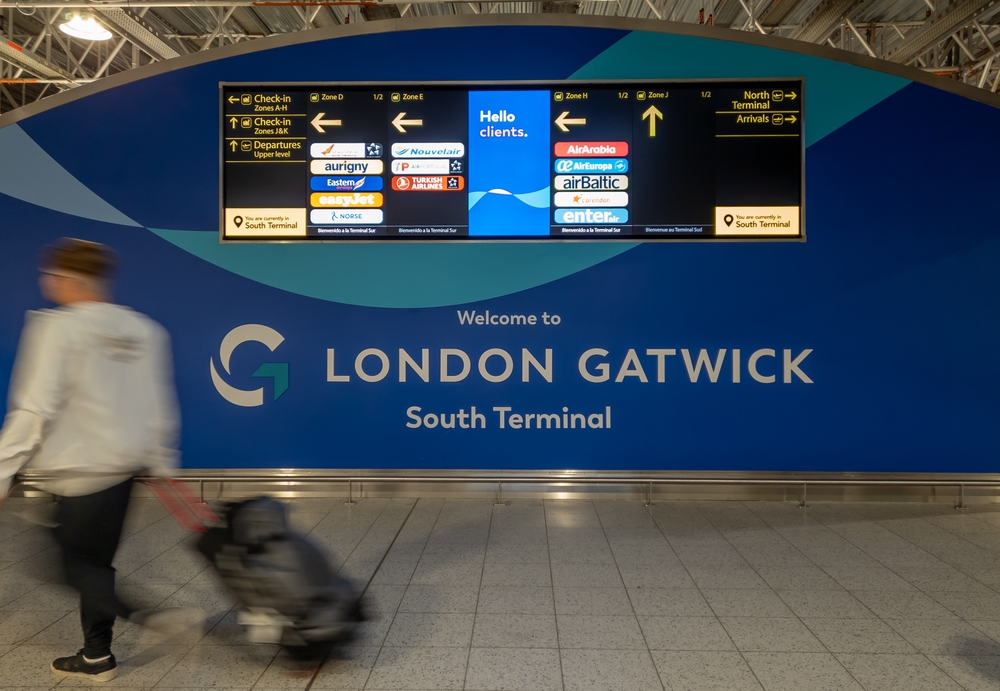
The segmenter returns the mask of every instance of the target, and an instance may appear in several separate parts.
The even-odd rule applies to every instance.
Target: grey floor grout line
[[[903,577],[889,566],[870,554],[861,547],[831,528],[830,526],[819,517],[813,518],[812,519],[822,526],[848,543],[863,553],[875,560],[880,565],[901,578]],[[861,513],[856,511],[851,507],[844,507],[851,511],[851,512],[865,521],[879,526],[879,527],[909,544],[937,558],[936,555],[922,548],[903,536],[898,534],[884,526],[883,526],[876,521]],[[927,654],[917,649],[913,646],[918,655],[938,669],[959,686],[967,691],[972,691],[962,684],[949,673],[939,665]],[[886,624],[891,629],[895,631],[891,625],[888,625],[882,617],[873,612],[872,612],[876,619],[881,622]],[[859,679],[852,674],[849,669],[847,670],[848,674],[864,688],[864,686]],[[846,666],[841,662],[836,653],[830,652],[846,670]],[[773,530],[773,526],[764,519],[761,519],[768,527]],[[926,595],[924,591],[914,586],[915,590],[920,593]],[[853,596],[853,592],[845,588],[845,590]],[[964,618],[959,617],[960,621],[965,621]],[[896,634],[903,638],[897,631]],[[908,653],[905,655],[912,655],[914,654]],[[822,568],[817,565],[818,568]],[[933,621],[932,619],[927,621]],[[916,516],[918,518],[922,517]],[[869,607],[869,611],[871,611]]]
[[[722,623],[718,615],[705,596],[701,587],[691,574],[687,565],[677,552],[670,541],[669,537],[664,531],[658,519],[653,514],[652,507],[647,507],[647,511],[659,531],[678,560],[687,575],[711,611],[716,622],[725,633],[735,650],[751,673],[762,690],[766,691],[766,688],[752,667],[744,652],[737,646],[730,633]],[[697,506],[692,506],[693,510],[710,526],[715,529],[711,522],[706,519]]]
[[[386,641],[394,623],[402,601],[412,581],[413,575],[419,567],[423,554],[444,509],[446,500],[443,500],[433,522],[421,547],[420,553],[408,579],[400,602],[391,614],[389,625],[386,629],[386,632],[379,644],[379,649],[374,660],[363,685],[362,690],[366,689],[372,674],[380,659],[384,650]],[[417,502],[414,502],[415,509]],[[374,573],[377,574],[378,568]],[[374,581],[374,574],[372,578]]]
[[[560,684],[564,690],[566,686],[562,656],[562,650],[558,622],[558,615],[555,602],[555,596],[554,573],[552,561],[548,530],[549,530],[547,518],[548,511],[546,500],[542,499],[542,505],[543,523],[545,527],[546,549],[548,560],[550,583],[550,589],[552,594],[553,610],[553,619],[556,629],[556,648],[559,662],[560,676]]]
[[[373,571],[360,595],[363,598],[396,541],[408,522],[420,500],[418,497],[411,505],[409,510],[401,523],[389,545]],[[315,683],[322,669],[327,663],[331,656],[329,653],[316,667],[312,676],[303,691],[310,691]],[[374,661],[372,667],[368,672],[365,681],[362,687],[366,686],[374,667]],[[385,507],[383,509],[372,523],[372,527],[384,511]],[[364,538],[362,537],[359,544]],[[387,501],[386,507],[389,505]]]
[[[642,637],[645,647],[645,651],[660,684],[662,689],[666,690],[667,686],[664,682],[661,676],[655,660],[652,655],[645,633],[639,621],[635,606],[624,580],[618,561],[607,535],[607,531],[596,504],[591,499],[591,504],[596,515],[607,545],[612,557],[617,572],[620,579],[628,601],[633,613],[633,617]]]
[[[905,557],[909,554],[906,550],[913,548],[920,551],[912,553],[917,560],[924,558],[919,555],[923,553],[936,560],[927,568],[933,569],[937,563],[957,574],[962,574],[972,580],[967,587],[977,584],[984,586],[982,591],[957,591],[971,598],[979,594],[992,604],[996,588],[980,582],[976,577],[968,574],[966,570],[976,571],[975,561],[963,561],[961,567],[944,560],[935,553],[933,546],[921,546],[928,543],[915,542],[906,535],[913,535],[915,539],[919,539],[919,524],[925,523],[937,531],[937,538],[941,550],[946,549],[945,534],[955,537],[958,545],[967,545],[976,556],[981,556],[992,566],[992,557],[999,556],[998,551],[987,546],[980,545],[964,537],[973,531],[956,532],[961,526],[957,524],[950,524],[945,520],[934,520],[948,518],[945,514],[921,515],[905,508],[906,513],[896,516],[890,511],[883,512],[873,507],[869,513],[863,512],[862,507],[843,505],[831,511],[820,510],[806,514],[804,524],[816,531],[816,535],[829,535],[836,538],[836,545],[848,546],[859,554],[872,559],[872,567],[876,565],[906,580],[905,575],[909,571]],[[765,550],[780,545],[783,549],[788,546],[793,553],[802,555],[810,566],[826,574],[826,569],[818,564],[803,549],[809,549],[808,543],[813,531],[808,531],[800,538],[796,539],[797,535],[792,533],[796,526],[795,522],[787,520],[782,503],[780,510],[773,511],[762,505],[758,507],[742,502],[737,507],[699,503],[691,505],[692,515],[696,517],[690,523],[691,537],[695,544],[700,539],[732,549],[741,561],[732,561],[734,567],[741,563],[760,578],[761,569],[768,565],[757,558],[753,564],[744,555],[755,555],[753,540],[754,534],[759,531],[762,537],[767,538],[761,548]],[[554,567],[551,552],[551,546],[549,538],[548,507],[544,499],[542,503],[543,521],[545,529],[548,566],[553,603],[553,614],[556,620],[556,648],[559,652],[561,680],[564,687],[566,682],[563,676],[561,640],[558,629],[558,616],[555,603]],[[629,518],[628,514],[619,515],[616,508],[604,506],[604,513],[598,508],[598,502],[591,500],[579,504],[588,503],[595,512],[605,540],[610,549],[611,543],[607,531],[612,528],[617,515],[619,521]],[[916,649],[913,653],[892,654],[896,657],[918,659],[931,663],[933,667],[927,671],[939,670],[945,679],[952,680],[959,687],[971,690],[970,681],[963,684],[944,667],[931,658],[934,652],[926,653]],[[649,510],[651,519],[680,565],[692,582],[696,591],[704,598],[701,586],[692,577],[687,565],[680,557],[663,528],[662,521],[670,516],[654,517],[655,510]],[[447,502],[442,502],[417,557],[416,563],[407,580],[406,589],[412,584],[412,580],[421,560],[426,554],[426,549],[435,530],[440,527],[440,520],[447,508]],[[414,502],[397,530],[396,534],[369,578],[368,584],[372,583],[387,558],[390,551],[414,514],[418,502]],[[490,523],[486,535],[486,548],[479,576],[479,589],[473,622],[475,626],[485,569],[489,552],[489,542],[493,534],[493,520],[498,515],[495,508],[490,513]],[[370,536],[377,522],[385,516],[390,504],[383,505],[368,524],[363,533],[352,546],[348,558],[355,553],[363,542]],[[989,544],[988,535],[1000,535],[1000,528],[980,518],[986,513],[968,518],[984,525],[982,542]],[[839,657],[855,653],[835,653],[820,639],[820,644],[827,655],[832,655],[845,670],[849,678],[853,679],[863,688],[867,688],[841,661]],[[367,686],[378,659],[381,655],[388,633],[399,610],[398,606],[392,614],[386,634],[378,644],[379,648],[376,658],[369,670],[363,685]],[[173,664],[154,684],[143,684],[144,688],[156,685],[175,669],[180,660],[187,659],[192,649],[201,643],[200,641],[187,649],[178,661]],[[912,583],[913,590],[908,592],[934,598],[928,593],[935,592],[936,585],[932,580],[928,586],[918,586]],[[182,584],[168,584],[176,587],[171,594],[166,596],[158,606],[191,583],[204,573],[204,568]],[[726,631],[728,638],[747,666],[758,683],[761,683],[744,655],[736,646],[728,631]],[[131,571],[129,575],[158,559],[176,545],[176,543]],[[32,635],[29,639],[39,635],[67,617],[76,613],[71,611],[64,614],[54,622]],[[892,561],[894,548],[902,551],[903,560],[897,559],[891,562],[894,566],[884,562],[876,555],[881,555]],[[612,548],[613,561],[623,585],[625,586],[622,569],[624,565],[619,563],[618,557]],[[131,534],[128,538],[135,538],[145,531],[153,527],[167,517],[162,517],[141,530]],[[277,655],[277,650],[252,685],[258,684]],[[779,592],[768,582],[764,581],[766,588],[759,588],[760,592],[769,592],[780,598]],[[465,671],[465,683],[467,686],[472,644],[470,640]],[[5,569],[24,561],[32,561],[47,548],[43,548],[36,554],[19,561],[8,564]],[[638,613],[627,586],[626,591],[635,618],[638,622]],[[974,656],[957,654],[945,656],[961,659],[976,659],[981,656]],[[801,616],[790,607],[791,614],[788,618],[794,618],[805,626]],[[50,583],[45,582],[18,596],[23,597]],[[11,652],[28,643],[26,639],[20,643],[13,644],[7,652]],[[645,633],[639,625],[648,654],[652,654]],[[846,592],[852,596],[856,592],[840,585],[836,592]],[[330,510],[313,527],[327,519],[334,511]],[[913,518],[913,523],[900,523],[894,527],[893,520],[909,521]],[[959,616],[956,620],[973,627],[964,617]],[[873,621],[886,622],[881,617],[873,613]],[[714,620],[721,626],[721,621],[713,610]],[[53,688],[66,688],[61,684],[49,684]],[[790,512],[788,516],[799,510],[788,505]],[[381,536],[383,526],[379,526],[379,543],[383,540]],[[659,677],[660,671],[653,660],[654,669]],[[812,588],[792,588],[792,590],[816,590]],[[800,653],[774,653],[793,656]],[[609,648],[594,647],[595,650],[609,650]],[[933,626],[933,620],[925,620],[928,625]],[[665,687],[664,678],[659,678],[660,683]],[[460,522],[456,527],[460,529],[464,524]],[[750,538],[744,543],[743,536]],[[862,601],[861,605],[871,611]],[[393,521],[398,520],[398,516],[393,516]],[[683,538],[686,533],[682,533],[678,536]],[[971,683],[976,684],[978,676]],[[960,552],[956,558],[962,557]],[[776,565],[784,569],[782,564]],[[819,640],[819,636],[811,634]],[[921,568],[919,563],[915,568]],[[624,528],[632,527],[627,524]],[[370,563],[366,556],[366,563]]]
[[[468,684],[468,674],[471,661],[471,654],[473,647],[473,641],[476,623],[478,616],[478,607],[482,589],[483,578],[489,546],[489,541],[492,530],[493,517],[497,511],[495,503],[490,512],[490,519],[487,531],[486,542],[483,552],[483,562],[481,566],[479,581],[477,589],[476,605],[473,620],[473,629],[470,635],[465,671],[463,678],[462,688],[465,689]]]
[[[730,546],[735,551],[739,554],[753,571],[765,584],[771,593],[781,601],[792,613],[795,619],[799,622],[802,627],[810,633],[823,648],[837,663],[848,675],[852,679],[857,683],[860,688],[864,689],[865,687],[843,663],[837,656],[837,654],[830,650],[828,646],[809,628],[798,614],[783,600],[775,589],[763,578],[758,570],[749,562],[729,539],[699,508],[698,510],[720,535]],[[761,524],[769,530],[775,533],[791,547],[804,557],[814,564],[818,568],[823,569],[796,546],[789,541],[782,535],[775,530],[764,520],[758,516],[741,502],[738,502],[740,506],[757,520]],[[881,621],[881,618],[876,615],[872,610],[862,603],[864,607]],[[845,591],[849,592],[845,587]]]
[[[848,509],[853,513],[859,516],[865,520],[879,526],[883,529],[901,539],[907,543],[912,545],[938,559],[944,563],[947,563],[937,557],[933,553],[923,549],[923,548],[909,540],[903,536],[896,533],[887,527],[882,525],[873,519],[870,518],[861,513],[856,511],[852,508]],[[918,654],[930,663],[936,668],[940,670],[946,676],[953,681],[959,686],[967,691],[973,691],[964,685],[957,679],[953,676],[946,670],[939,665],[932,659],[931,659],[929,655],[918,650]],[[898,573],[889,566],[885,564],[876,558],[872,557],[874,559],[881,565],[888,570],[901,578],[905,579]],[[859,547],[852,542],[848,539],[841,536],[843,540],[844,539],[866,554],[869,554],[865,551],[860,547]],[[914,585],[915,590],[933,599],[935,599],[929,595],[919,588]],[[816,519],[819,523],[825,527],[827,527],[825,523],[820,519]],[[951,532],[932,523],[932,525],[948,532],[951,533]],[[923,520],[923,517],[910,513],[915,517]],[[885,621],[877,615],[876,615],[879,621]],[[960,621],[966,621],[963,617],[959,617]],[[965,573],[960,570],[956,568],[960,573]],[[978,628],[974,626],[970,624],[974,628]],[[832,531],[834,532],[839,535],[836,531]],[[955,568],[949,564],[947,565]],[[973,580],[977,580],[974,577]],[[890,624],[889,628],[892,628]],[[976,582],[979,583],[978,579]],[[931,619],[927,621],[932,621]],[[867,556],[871,556],[870,554]],[[898,633],[897,631],[897,635],[899,635]],[[973,544],[975,543],[970,543]],[[964,574],[967,575],[969,574]],[[914,647],[916,650],[915,646]]]

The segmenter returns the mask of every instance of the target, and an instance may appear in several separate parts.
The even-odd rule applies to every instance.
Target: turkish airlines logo
[[[245,324],[232,329],[224,338],[220,346],[220,361],[226,374],[230,374],[230,362],[232,354],[237,347],[246,342],[258,342],[268,347],[272,352],[284,341],[284,337],[271,327],[258,324]],[[264,402],[264,387],[251,390],[239,389],[230,385],[219,375],[213,358],[210,358],[210,371],[213,383],[219,394],[228,402],[241,407],[255,407],[262,406]],[[288,390],[289,363],[263,363],[251,376],[257,378],[272,378],[274,382],[274,401]]]

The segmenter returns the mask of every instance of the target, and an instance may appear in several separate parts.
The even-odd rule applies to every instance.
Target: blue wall
[[[992,360],[1000,348],[1000,228],[990,190],[1000,189],[1000,168],[976,164],[983,133],[1000,133],[1000,109],[905,79],[796,52],[690,36],[593,28],[512,26],[434,29],[343,37],[221,58],[107,89],[0,128],[0,385],[9,376],[24,310],[44,306],[37,293],[35,264],[39,246],[63,234],[111,243],[123,256],[119,298],[162,322],[172,333],[184,423],[183,450],[187,467],[337,467],[695,469],[994,472],[1000,446],[1000,372]],[[225,81],[683,78],[806,76],[806,243],[363,245],[218,245],[218,82]],[[600,429],[499,429],[495,406],[522,413],[612,413],[612,426]],[[237,347],[228,376],[219,365],[219,345],[228,331],[242,324],[266,324],[285,338],[274,352],[253,341]],[[407,428],[407,410],[415,405],[424,413],[485,412],[487,429]],[[461,326],[457,311],[560,316],[558,326]],[[264,387],[263,406],[236,407],[219,396],[210,378],[210,358],[228,383],[243,390]],[[508,380],[493,384],[478,374],[478,357],[492,347],[510,352],[515,370]],[[391,373],[380,382],[363,382],[353,367],[357,353],[378,347],[390,357]],[[440,382],[438,356],[441,348],[461,349],[471,357],[472,373],[461,382]],[[541,360],[552,350],[554,381],[520,381],[522,348]],[[681,350],[724,358],[716,383],[703,372],[692,382]],[[290,389],[274,401],[271,380],[251,377],[266,362],[289,363]],[[596,384],[581,376],[577,360],[593,347],[609,351],[589,364],[609,363],[610,381]],[[416,359],[429,348],[430,383],[409,372],[405,384],[397,380],[400,348]],[[760,348],[777,353],[760,359],[760,374],[776,374],[774,383],[755,382],[746,365]],[[632,375],[614,381],[632,348],[649,382]],[[350,382],[327,382],[327,349],[335,349],[337,375],[350,375]],[[657,383],[657,360],[647,349],[675,349]],[[802,376],[783,365],[783,351],[799,357]],[[452,55],[480,55],[479,59],[442,60],[441,45]],[[733,382],[733,348],[740,350],[739,383]],[[493,374],[503,369],[499,356],[488,363]]]

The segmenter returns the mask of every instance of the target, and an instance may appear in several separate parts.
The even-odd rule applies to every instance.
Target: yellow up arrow
[[[236,117],[231,117],[231,127],[235,129],[238,121]]]
[[[569,118],[569,111],[564,111],[555,119],[555,124],[559,127],[561,131],[567,133],[570,131],[568,125],[586,125],[586,118]]]
[[[642,115],[642,119],[649,119],[649,137],[656,137],[656,120],[658,119],[663,120],[663,113],[652,104]]]
[[[230,142],[230,146],[232,147],[232,151],[235,152],[238,146],[238,142],[234,140]]]

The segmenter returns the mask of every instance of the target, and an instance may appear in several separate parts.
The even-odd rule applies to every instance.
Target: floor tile
[[[628,588],[628,594],[636,614],[641,616],[698,617],[715,615],[700,591],[695,589],[664,589]]]
[[[842,586],[851,591],[916,591],[915,587],[888,569],[882,566],[870,567],[855,567],[836,565],[824,565],[823,570]]]
[[[549,648],[558,647],[556,618],[554,614],[489,614],[479,613],[476,617],[472,641],[472,647]]]
[[[618,568],[622,579],[626,588],[695,588],[696,586],[684,566],[667,566],[636,564],[619,564]]]
[[[555,600],[555,607],[557,615],[627,615],[632,614],[632,606],[626,591],[623,586],[622,588],[553,588]]]
[[[66,586],[51,584],[45,584],[33,589],[21,596],[0,607],[0,611],[12,612],[17,611],[23,612],[40,611],[59,611],[66,613],[77,609],[79,604],[79,594],[75,591]]]
[[[487,614],[540,614],[554,611],[552,587],[484,587],[480,588],[477,612]]]
[[[715,614],[720,617],[790,617],[794,616],[790,608],[771,590],[707,590],[703,589],[702,592]]]
[[[241,646],[198,646],[192,649],[159,680],[157,686],[176,688],[237,687],[250,687],[260,678],[278,652],[278,646],[262,645],[245,645]]]
[[[415,585],[479,586],[484,564],[480,562],[467,562],[451,563],[444,561],[426,561],[421,559],[412,575],[409,583]]]
[[[638,620],[649,650],[684,651],[731,651],[735,650],[732,640],[717,618],[713,616],[705,617],[681,617],[639,616]]]
[[[929,655],[929,659],[954,680],[966,691],[997,691],[1000,687],[1000,656],[992,657],[977,656],[972,657]]]
[[[766,691],[801,691],[807,682],[809,691],[866,691],[851,676],[833,655],[828,653],[773,653],[763,652],[743,654],[751,669]]]
[[[466,647],[470,645],[475,616],[471,614],[405,613],[398,613],[395,617],[383,645],[398,647]]]
[[[689,566],[688,570],[691,577],[700,589],[747,589],[768,588],[768,586],[752,567],[745,566],[711,567]]]
[[[392,622],[392,615],[368,614],[366,620],[359,625],[355,632],[355,635],[353,639],[345,643],[345,646],[381,646],[384,641]]]
[[[463,689],[469,652],[467,648],[382,647],[365,687],[366,691],[418,689],[422,690],[445,689]]]
[[[373,585],[369,586],[364,596],[363,604],[366,611],[373,612],[394,613],[399,607],[404,595],[407,591],[407,586],[397,585]]]
[[[1000,621],[994,620],[989,620],[969,619],[968,622],[994,640],[1000,643]]]
[[[564,691],[650,691],[663,688],[648,651],[561,650]]]
[[[429,612],[452,613],[475,613],[480,590],[474,586],[444,586],[410,585],[407,589],[398,608],[399,612]]]
[[[56,658],[74,654],[75,650],[69,649],[63,646],[29,645],[21,645],[0,658],[0,687],[31,686],[36,686],[40,683],[55,686],[60,680],[49,672],[51,663]]]
[[[908,654],[917,653],[916,649],[884,622],[875,618],[865,619],[819,618],[815,619],[802,619],[803,622],[831,653],[863,653]]]
[[[799,617],[820,618],[871,618],[876,617],[872,611],[849,593],[843,590],[834,591],[826,590],[782,590],[776,592],[786,605]]]
[[[923,655],[839,654],[837,658],[851,674],[856,679],[862,684],[867,691],[895,691],[899,689],[910,691],[963,691],[961,686]]]
[[[472,648],[469,657],[464,689],[471,691],[487,691],[500,690],[523,691],[559,691],[563,688],[561,674],[559,651],[554,649]]]
[[[734,652],[720,652],[690,651],[686,652],[652,651],[652,657],[665,687],[671,691],[763,691],[761,686],[741,655]]]
[[[617,566],[613,564],[553,564],[551,568],[552,584],[557,587],[612,587],[619,588],[623,587],[622,577]]]
[[[721,617],[720,621],[740,652],[826,652],[824,646],[798,618],[733,618]]]
[[[564,649],[578,648],[593,649],[646,649],[646,643],[635,616],[631,614],[627,616],[574,616],[558,615],[557,620],[560,647]]]
[[[82,632],[79,617],[74,613],[68,614],[62,611],[51,612],[39,611],[14,611],[12,612],[0,612],[0,644],[20,644],[39,634],[62,619],[68,619],[77,635],[77,639],[82,640]],[[35,644],[61,644],[61,640],[36,640]]]
[[[482,587],[506,586],[511,587],[548,587],[552,586],[550,571],[550,566],[547,559],[544,563],[492,563],[488,561],[484,566],[482,577]]]
[[[993,656],[1000,655],[1000,645],[986,634],[967,622],[959,620],[930,621],[924,620],[896,620],[890,619],[885,622],[920,652],[924,654],[969,656]]]
[[[792,589],[840,591],[844,588],[819,567],[791,567],[761,566],[756,569],[761,578],[774,590],[788,590]]]
[[[928,596],[915,590],[906,592],[892,591],[853,591],[854,596],[882,619],[954,619],[956,615]]]
[[[362,689],[368,681],[373,667],[379,654],[380,648],[356,646],[349,649],[337,649],[322,667],[316,676],[311,688],[318,689]]]
[[[898,575],[922,591],[955,592],[989,592],[988,588],[973,578],[951,567],[945,566],[937,568],[911,568],[898,570]]]
[[[944,592],[930,591],[926,593],[946,609],[965,619],[987,619],[1000,620],[1000,594],[994,593]]]

